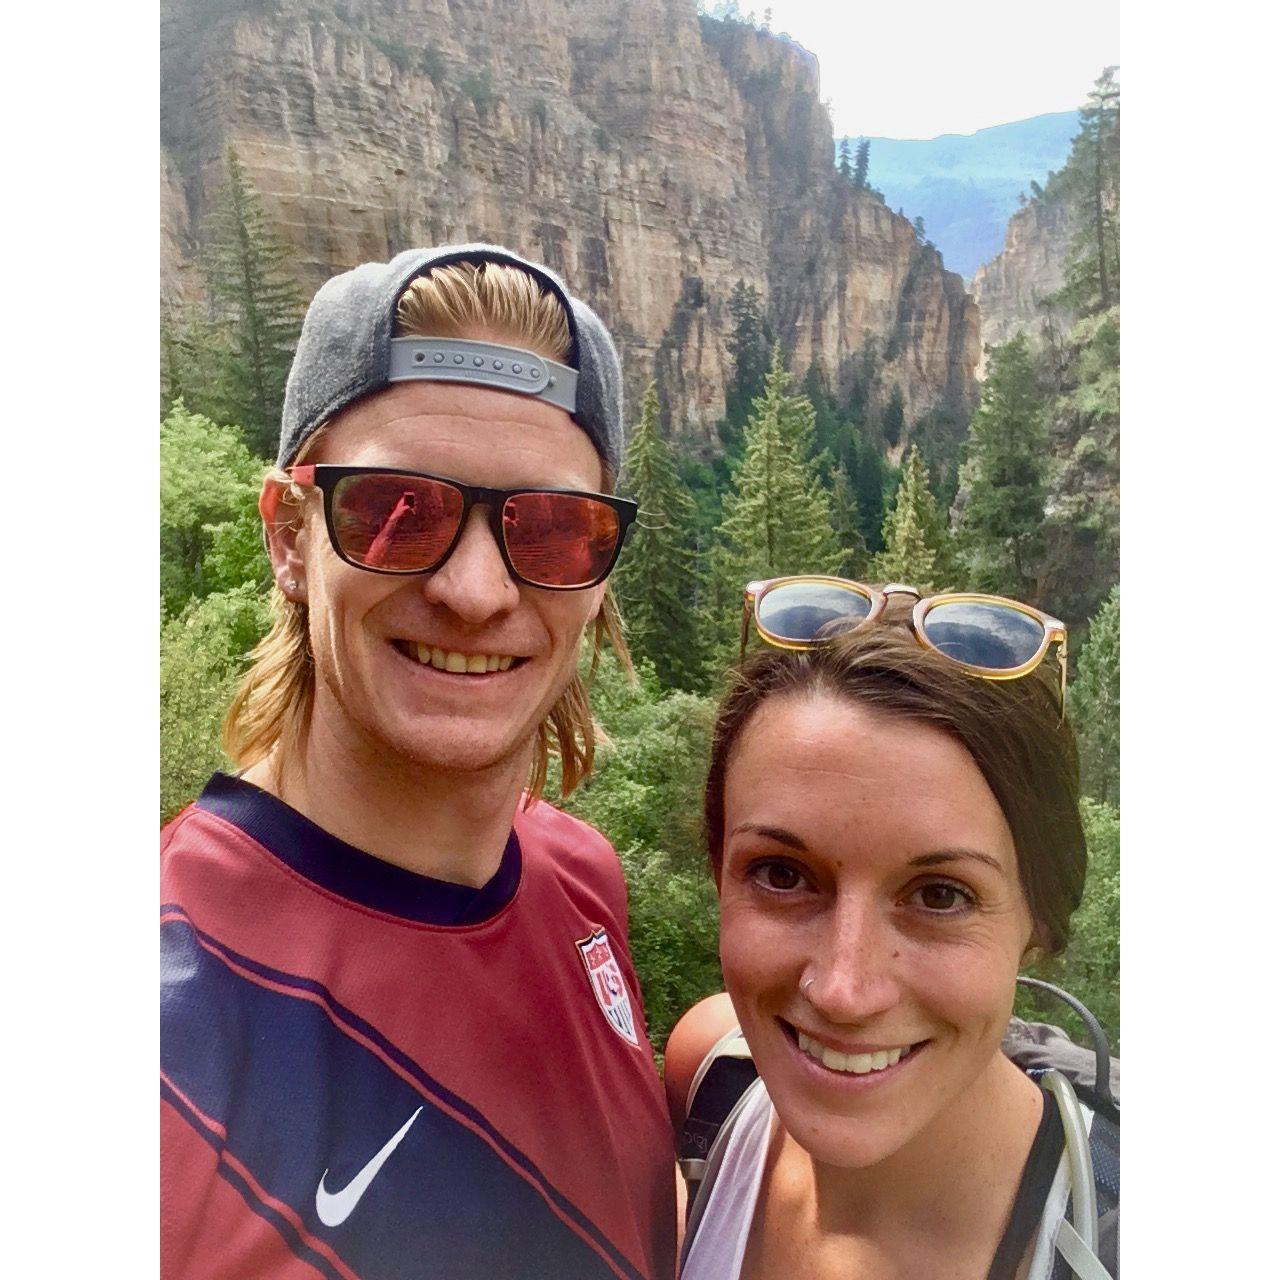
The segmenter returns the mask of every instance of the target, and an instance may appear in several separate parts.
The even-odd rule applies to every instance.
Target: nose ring
[[[807,997],[809,988],[816,979],[812,976],[803,981],[800,988],[803,996]]]

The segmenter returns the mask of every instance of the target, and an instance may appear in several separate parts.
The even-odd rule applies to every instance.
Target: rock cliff
[[[1071,241],[1075,230],[1067,203],[1062,198],[1035,198],[1014,214],[1009,221],[1003,251],[975,272],[971,287],[981,318],[982,345],[1000,345],[1022,332],[1038,335],[1046,318],[1053,317],[1061,327],[1065,318],[1049,305],[1048,301],[1062,286]]]
[[[816,362],[837,390],[849,381],[853,358],[873,337],[881,354],[880,395],[901,387],[909,424],[932,408],[971,406],[980,351],[978,313],[961,280],[877,196],[854,189],[834,171],[831,123],[820,101],[816,59],[795,43],[746,26],[699,18],[692,0],[165,0],[162,16],[162,138],[166,163],[163,289],[171,297],[190,292],[192,240],[220,181],[222,148],[231,141],[296,257],[307,290],[340,269],[420,243],[493,238],[556,267],[598,309],[620,342],[632,407],[649,377],[657,377],[668,429],[711,451],[730,375],[728,296],[740,277],[756,287],[798,376]]]

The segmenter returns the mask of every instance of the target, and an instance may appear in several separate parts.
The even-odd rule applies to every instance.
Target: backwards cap
[[[387,263],[367,263],[328,280],[315,295],[307,312],[286,387],[277,463],[290,466],[307,439],[341,409],[395,381],[420,379],[472,383],[529,395],[563,407],[588,435],[615,477],[619,473],[624,439],[621,367],[609,332],[588,305],[570,294],[556,274],[497,245],[475,244],[406,250]],[[567,316],[571,345],[567,366],[519,348],[450,338],[393,338],[397,302],[411,281],[434,268],[459,262],[493,262],[522,269],[559,300]]]

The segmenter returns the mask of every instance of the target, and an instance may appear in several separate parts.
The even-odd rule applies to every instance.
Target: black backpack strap
[[[691,1082],[684,1121],[677,1141],[677,1160],[692,1199],[703,1176],[707,1159],[721,1127],[741,1097],[758,1074],[739,1028],[735,1025],[715,1043],[705,1056]]]

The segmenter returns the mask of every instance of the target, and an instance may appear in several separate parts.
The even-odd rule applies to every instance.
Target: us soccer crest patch
[[[633,1012],[626,985],[604,929],[597,929],[591,935],[575,944],[582,958],[595,997],[610,1026],[634,1047],[639,1045]]]

